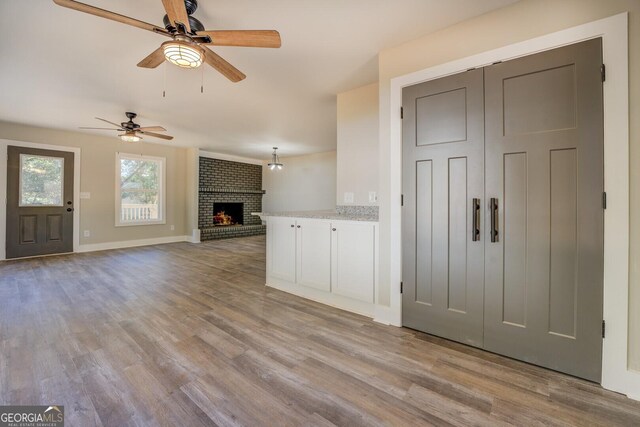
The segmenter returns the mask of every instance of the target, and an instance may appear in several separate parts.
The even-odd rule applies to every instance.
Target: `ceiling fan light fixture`
[[[268,166],[270,170],[282,170],[284,165],[280,162],[279,157],[277,154],[277,147],[273,147],[272,160],[268,165]]]
[[[126,133],[121,135],[119,135],[122,141],[132,143],[139,142],[142,138],[138,136],[134,133],[130,133]]]
[[[204,50],[196,44],[191,42],[176,39],[176,40],[164,42],[162,45],[163,51],[166,59],[173,64],[183,68],[196,68],[202,65],[204,57]]]

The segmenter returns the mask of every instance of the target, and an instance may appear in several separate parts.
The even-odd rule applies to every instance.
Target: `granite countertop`
[[[378,222],[378,216],[376,215],[357,213],[349,213],[351,212],[340,213],[334,210],[321,210],[319,211],[302,211],[280,212],[268,212],[252,213],[252,215],[257,215],[263,217],[285,217],[308,218],[334,220],[365,221]]]

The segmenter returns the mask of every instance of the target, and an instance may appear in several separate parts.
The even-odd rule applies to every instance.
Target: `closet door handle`
[[[480,211],[481,207],[479,198],[473,198],[472,205],[472,215],[473,219],[472,230],[472,241],[480,241]]]
[[[491,228],[490,232],[491,238],[491,242],[499,242],[498,235],[498,198],[490,198],[491,224]]]

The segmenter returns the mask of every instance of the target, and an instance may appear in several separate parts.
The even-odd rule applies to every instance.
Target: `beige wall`
[[[263,198],[263,211],[268,212],[335,209],[336,195],[336,151],[293,157],[281,158],[284,168],[278,171],[271,171],[267,166],[268,161],[264,161],[263,174],[263,189],[267,191]]]
[[[104,137],[74,132],[55,130],[5,122],[0,122],[0,139],[4,139],[63,146],[76,147],[81,148],[81,167],[80,192],[91,192],[91,198],[80,200],[80,245],[174,236],[191,235],[187,217],[187,203],[189,191],[187,191],[187,149],[149,143],[127,144],[122,143],[115,137]],[[155,156],[166,158],[166,225],[154,225],[115,227],[115,156],[118,151],[122,152]],[[83,237],[83,230],[90,230],[90,238]],[[170,229],[171,224],[175,226],[175,231]]]
[[[522,0],[515,4],[461,23],[394,48],[383,51],[379,54],[380,102],[380,218],[380,303],[389,304],[390,280],[390,193],[389,182],[391,174],[388,160],[390,144],[390,92],[390,79],[395,77],[564,29],[628,11],[629,15],[630,155],[631,172],[630,276],[629,362],[631,368],[640,370],[640,170],[637,166],[640,162],[640,122],[637,118],[640,112],[640,0]]]
[[[379,116],[378,83],[369,85],[338,94],[337,101],[337,204],[378,205],[377,201],[369,202],[369,192],[378,192],[378,167]],[[344,199],[344,192],[354,193],[354,203],[347,203]]]

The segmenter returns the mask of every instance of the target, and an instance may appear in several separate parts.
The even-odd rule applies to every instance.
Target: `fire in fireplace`
[[[215,226],[224,226],[243,225],[243,203],[233,202],[213,202],[213,222]]]

